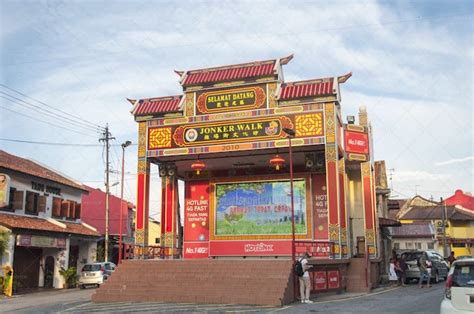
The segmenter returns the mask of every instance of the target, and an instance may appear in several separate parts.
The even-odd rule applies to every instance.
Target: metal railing
[[[144,246],[132,244],[132,245],[128,244],[124,244],[123,255],[123,259],[182,259],[182,248],[174,248],[159,246]]]

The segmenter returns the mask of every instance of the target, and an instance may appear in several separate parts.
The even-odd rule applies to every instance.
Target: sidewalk
[[[382,286],[372,290],[368,293],[349,293],[347,292],[338,294],[336,293],[327,293],[314,295],[311,299],[315,304],[320,303],[324,303],[337,301],[344,300],[354,299],[363,297],[382,293],[387,292],[401,288],[400,286]]]

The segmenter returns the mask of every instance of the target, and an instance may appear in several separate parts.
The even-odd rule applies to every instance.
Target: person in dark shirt
[[[451,253],[449,257],[448,256],[447,260],[448,261],[450,268],[452,264],[456,259],[454,255],[455,255],[454,251],[451,251]]]

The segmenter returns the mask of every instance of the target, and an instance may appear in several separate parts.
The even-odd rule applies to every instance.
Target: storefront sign
[[[314,271],[313,284],[313,290],[326,290],[327,288],[327,272],[325,271],[316,271],[315,273]]]
[[[302,255],[307,252],[311,255],[312,258],[328,258],[332,255],[333,251],[332,246],[333,246],[331,242],[324,242],[304,241],[296,241],[295,244],[296,255]]]
[[[16,242],[16,246],[37,247],[62,248],[66,248],[66,239],[62,238],[55,238],[43,236],[30,235],[26,235],[20,234],[22,235],[17,235]]]
[[[47,185],[33,181],[31,182],[32,186],[32,189],[37,191],[49,193],[57,195],[61,195],[61,189],[59,188]]]
[[[206,242],[184,242],[184,249],[183,247],[184,252],[183,256],[185,259],[208,258],[209,256],[209,242],[205,241]]]
[[[325,174],[317,174],[312,176],[312,184],[313,190],[312,196],[313,200],[314,222],[314,240],[328,240],[328,208],[327,197],[326,178]]]
[[[248,240],[250,241],[211,241],[209,246],[210,252],[210,256],[283,256],[291,256],[291,241],[288,240],[280,241],[265,240],[259,241]]]
[[[209,241],[209,181],[193,181],[186,184],[185,202],[184,221],[185,230],[184,231],[184,241]]]
[[[10,189],[10,177],[6,174],[0,174],[0,208],[5,207],[9,205]]]
[[[335,289],[340,288],[340,273],[338,270],[334,270],[332,271],[328,271],[327,273],[328,289]]]
[[[346,152],[351,153],[362,154],[366,155],[369,154],[369,147],[368,134],[366,133],[357,132],[349,131],[345,130],[345,148]]]
[[[174,133],[173,137],[174,143],[178,146],[197,146],[206,144],[223,142],[230,143],[252,140],[265,139],[275,139],[283,136],[282,128],[293,126],[291,120],[286,117],[279,117],[277,118],[251,119],[244,121],[229,121],[220,123],[208,124],[201,124],[178,127]]]
[[[198,113],[203,114],[215,113],[227,111],[233,111],[255,109],[264,107],[266,99],[266,96],[263,88],[259,86],[249,87],[221,91],[207,92],[198,95],[197,100],[197,109]]]

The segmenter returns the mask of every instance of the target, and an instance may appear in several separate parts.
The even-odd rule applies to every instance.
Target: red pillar
[[[365,219],[365,235],[367,248],[369,257],[374,258],[377,254],[376,235],[376,231],[375,216],[376,218],[375,208],[373,174],[370,162],[362,162],[361,165],[362,191],[363,195],[364,219]]]
[[[168,175],[169,171],[168,171],[166,176],[162,176],[162,187],[161,210],[161,244],[165,249],[165,256],[172,257],[178,253],[176,250],[177,244],[177,223],[178,197],[178,182],[175,175]]]
[[[150,164],[146,157],[147,129],[146,122],[139,122],[138,156],[137,183],[137,193],[136,216],[135,244],[142,246],[148,246],[148,228],[149,206],[149,197],[150,175]]]
[[[325,131],[326,143],[325,147],[326,169],[326,178],[328,214],[329,232],[329,241],[334,242],[334,253],[335,257],[339,257],[341,253],[339,215],[339,201],[338,154],[336,130],[336,124],[337,120],[334,103],[327,103],[325,106]]]

